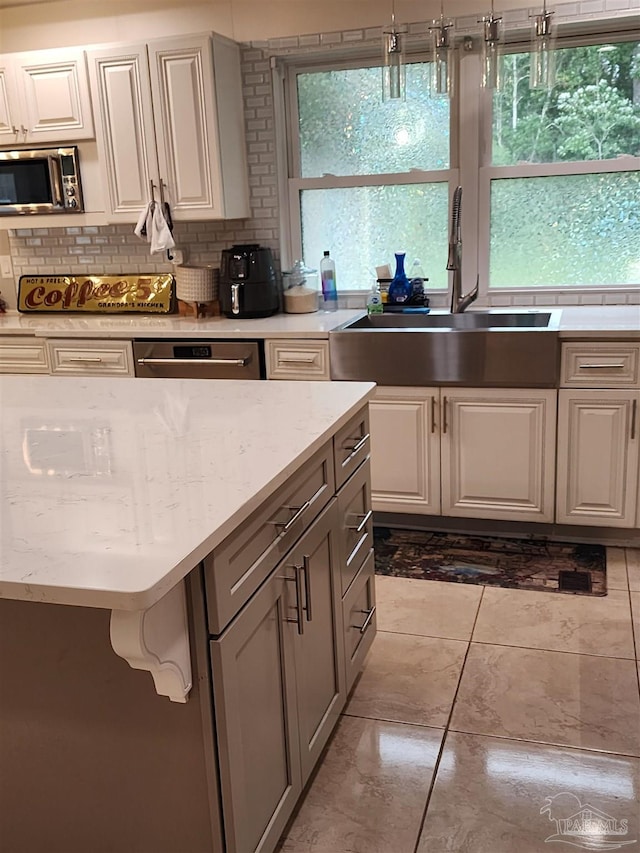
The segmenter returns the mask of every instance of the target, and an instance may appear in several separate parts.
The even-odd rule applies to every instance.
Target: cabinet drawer
[[[49,359],[44,339],[37,341],[33,338],[3,338],[0,342],[0,374],[49,374]]]
[[[369,454],[370,450],[369,417],[367,405],[334,436],[334,452],[336,487],[342,486]]]
[[[343,601],[343,612],[345,639],[346,685],[347,693],[351,689],[357,675],[362,667],[363,660],[373,641],[376,631],[376,617],[374,559],[374,555],[372,551]]]
[[[251,515],[245,523],[218,546],[204,561],[210,633],[217,636],[249,598],[258,588],[311,522],[328,503],[335,491],[332,451],[330,442],[320,451],[288,482]]]
[[[329,380],[329,350],[327,341],[302,341],[266,340],[267,374],[267,379],[314,380]]]
[[[562,345],[561,385],[568,387],[640,387],[640,344],[624,344],[598,342],[579,344],[566,344]]]
[[[51,366],[51,372],[56,375],[113,375],[134,376],[132,345],[130,341],[106,341],[96,345],[92,342],[84,342],[61,340],[47,342]]]
[[[373,522],[371,504],[370,475],[370,464],[368,459],[341,490],[338,497],[338,506],[340,521],[340,534],[339,538],[340,552],[341,584],[342,596],[346,593],[366,558],[373,548]]]

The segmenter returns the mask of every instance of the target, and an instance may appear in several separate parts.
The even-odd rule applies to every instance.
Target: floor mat
[[[552,542],[543,540],[515,539],[407,530],[377,526],[374,530],[375,552],[375,570],[376,574],[461,583],[471,583],[517,589],[522,589],[602,596],[606,594],[606,550],[603,546]]]

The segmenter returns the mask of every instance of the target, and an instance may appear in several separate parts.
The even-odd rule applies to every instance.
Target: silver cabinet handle
[[[310,559],[308,555],[303,555],[303,560],[302,573],[304,574],[305,582],[305,608],[307,621],[312,622],[312,602],[310,568]]]
[[[360,451],[370,439],[370,435],[368,432],[358,440],[354,439],[347,439],[347,442],[343,443],[342,449],[350,451],[349,456],[341,463],[344,465]],[[350,445],[346,443],[349,441],[356,441],[355,445]]]
[[[283,528],[278,535],[284,535],[308,508],[311,504],[311,500],[307,500],[300,507],[286,506],[283,508],[295,511],[294,515],[286,522],[278,521],[269,521],[268,524]]]
[[[431,433],[435,433],[436,429],[436,401],[435,396],[431,396]]]
[[[356,518],[362,518],[361,522],[357,525],[353,525],[349,524],[345,525],[346,529],[354,530],[359,533],[363,530],[368,522],[372,516],[372,510],[370,510],[364,514],[356,514]]]
[[[630,434],[630,439],[635,441],[636,433],[636,427],[638,402],[637,399],[634,399],[632,405],[631,429]]]
[[[100,357],[78,356],[69,356],[66,360],[70,362],[89,363],[102,363],[104,358]]]
[[[360,437],[353,437],[346,439],[342,446],[344,450],[349,450],[352,454],[357,452],[368,440],[370,438],[370,434],[368,433]],[[349,442],[354,442],[355,440],[356,444],[349,444]]]
[[[445,395],[442,402],[442,433],[446,435],[448,426],[447,421],[447,403],[448,401]]]
[[[597,363],[585,364],[587,363],[578,365],[578,369],[625,369],[625,363]]]
[[[226,365],[242,367],[246,366],[250,360],[250,358],[227,359],[223,358],[199,359],[163,358],[143,358],[136,359],[139,365],[155,366],[168,365],[195,365],[199,366],[214,365]]]
[[[302,572],[299,567],[294,567],[295,571],[295,577],[294,575],[296,594],[296,610],[298,634],[303,636],[304,632],[303,605],[302,604]]]
[[[316,360],[316,354],[311,355],[306,357],[300,356],[289,357],[285,355],[279,355],[278,360],[280,363],[287,364],[302,364],[306,365],[310,364],[314,364]]]
[[[149,183],[150,201],[153,202],[155,201],[155,195],[154,191],[155,189],[155,185],[153,179],[150,179]]]
[[[361,634],[364,634],[371,623],[376,611],[376,607],[375,605],[368,610],[364,610],[358,611],[364,614],[367,614],[365,620],[363,624],[359,629]]]
[[[299,635],[304,635],[304,618],[302,600],[302,572],[301,568],[294,565],[290,567],[294,569],[294,577],[289,577],[285,575],[279,576],[286,581],[295,583],[296,597],[296,619],[284,618],[286,622],[297,624],[297,630]]]

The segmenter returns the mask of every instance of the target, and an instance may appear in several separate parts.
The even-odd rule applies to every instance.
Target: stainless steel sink
[[[456,314],[399,314],[363,315],[329,333],[331,376],[333,380],[370,380],[382,385],[439,385],[511,387],[555,387],[558,383],[560,348],[558,335],[559,311],[478,311]]]
[[[552,312],[502,312],[478,311],[474,312],[453,314],[374,314],[362,317],[343,326],[346,329],[431,329],[476,330],[497,329],[548,328],[553,316]]]

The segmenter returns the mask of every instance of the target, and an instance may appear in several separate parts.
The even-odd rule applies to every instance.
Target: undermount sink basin
[[[469,313],[449,314],[421,314],[417,313],[377,314],[368,315],[344,325],[341,329],[367,329],[371,330],[398,329],[412,329],[427,330],[436,329],[459,330],[477,330],[500,329],[549,328],[553,315],[551,311],[543,312],[530,311],[522,312],[503,312],[478,311]]]
[[[480,387],[555,387],[558,381],[560,348],[558,333],[560,311],[490,311],[486,310],[455,314],[392,313],[365,315],[342,325],[329,334],[331,376],[332,380],[374,381],[381,385],[412,385],[416,386],[445,385]]]

